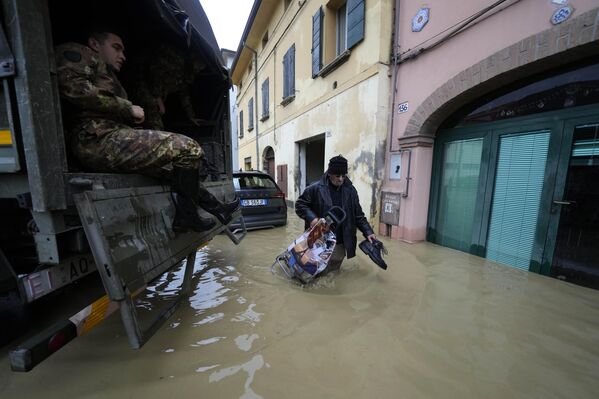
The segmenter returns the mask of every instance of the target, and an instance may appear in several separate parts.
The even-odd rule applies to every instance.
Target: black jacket
[[[343,240],[346,250],[347,257],[352,259],[355,255],[357,241],[356,234],[356,230],[358,227],[365,237],[374,233],[366,218],[360,205],[357,191],[347,176],[341,188],[342,192],[342,207],[348,216],[343,224]],[[311,221],[315,218],[319,218],[323,217],[329,209],[333,206],[328,186],[328,177],[326,172],[319,181],[313,183],[305,189],[296,202],[295,207],[296,214],[305,221],[305,228],[308,229]]]

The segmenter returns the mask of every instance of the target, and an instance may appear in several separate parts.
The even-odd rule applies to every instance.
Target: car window
[[[234,178],[234,185],[235,189],[239,190],[248,189],[262,189],[266,188],[268,189],[272,188],[276,188],[275,183],[267,176],[251,175],[246,176],[242,176]]]

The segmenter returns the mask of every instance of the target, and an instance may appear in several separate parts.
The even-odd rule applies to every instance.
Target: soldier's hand
[[[142,107],[136,105],[132,105],[131,113],[134,119],[134,123],[141,124],[145,119],[145,115],[144,111]]]

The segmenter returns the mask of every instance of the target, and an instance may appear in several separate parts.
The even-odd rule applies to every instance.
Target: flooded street
[[[130,350],[117,313],[88,334],[77,339],[28,373],[10,373],[6,352],[1,356],[0,391],[1,398],[333,398],[599,398],[599,292],[499,265],[477,257],[427,243],[413,245],[386,240],[388,271],[381,270],[359,251],[358,257],[345,261],[339,275],[324,277],[306,289],[271,273],[272,260],[302,231],[300,221],[291,212],[288,227],[250,232],[238,248],[221,235],[199,253],[193,282],[194,292],[141,350]],[[183,270],[165,276],[139,301],[140,313],[147,314],[179,289]]]

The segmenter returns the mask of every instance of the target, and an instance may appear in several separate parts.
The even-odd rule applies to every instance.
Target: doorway
[[[599,148],[599,123],[583,123],[572,127],[571,132],[565,131],[567,138],[571,145],[566,147],[570,150],[564,153],[560,162],[560,169],[565,172],[558,176],[557,186],[551,211],[555,219],[552,223],[557,224],[557,233],[550,271],[551,276],[574,283],[592,288],[599,289]]]
[[[325,135],[322,134],[297,143],[299,146],[299,168],[301,173],[300,184],[300,192],[302,192],[307,186],[316,181],[322,176],[325,170]]]
[[[275,156],[273,148],[269,146],[265,149],[264,153],[263,170],[264,171],[274,179],[275,179]]]

